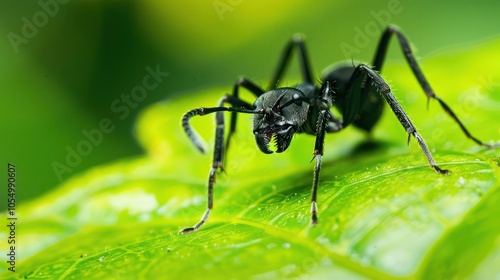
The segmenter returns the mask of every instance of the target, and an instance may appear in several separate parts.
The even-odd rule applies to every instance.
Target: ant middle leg
[[[216,181],[216,174],[218,169],[223,170],[223,161],[225,152],[224,143],[224,135],[225,125],[224,112],[227,111],[234,113],[245,113],[254,114],[258,113],[253,107],[253,106],[240,99],[236,96],[226,95],[220,99],[218,107],[206,108],[199,108],[188,111],[182,118],[182,124],[186,133],[190,139],[200,151],[205,152],[204,142],[198,135],[188,122],[193,116],[200,115],[205,115],[215,113],[216,124],[215,141],[212,163],[212,167],[209,173],[207,193],[207,206],[206,210],[198,223],[191,227],[183,229],[179,232],[182,234],[187,234],[195,231],[205,224],[208,219],[213,206],[213,187]],[[222,107],[226,103],[230,104],[234,107]]]

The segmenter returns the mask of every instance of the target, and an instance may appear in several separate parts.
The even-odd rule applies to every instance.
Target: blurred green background
[[[4,167],[9,161],[17,166],[17,194],[20,201],[30,200],[54,188],[62,181],[90,168],[143,153],[133,136],[134,123],[141,110],[152,103],[216,86],[231,87],[237,77],[246,76],[266,86],[282,48],[293,33],[305,33],[315,75],[319,77],[320,71],[333,62],[348,59],[371,61],[381,31],[387,23],[394,23],[401,28],[413,44],[421,61],[439,51],[451,51],[487,40],[500,34],[499,23],[500,6],[497,1],[413,1],[409,0],[359,1],[255,1],[246,0],[196,1],[65,1],[61,0],[19,1],[1,0],[0,5],[0,82],[2,93],[0,97],[1,122],[0,154]],[[122,95],[130,95],[149,73],[147,67],[169,73],[155,87],[151,86],[139,100],[125,100]],[[104,119],[115,129],[96,138],[90,148],[83,143],[88,139],[83,131],[94,133]],[[396,42],[392,42],[388,60],[403,61]],[[288,74],[292,82],[300,77],[293,65]],[[86,154],[77,159],[71,154],[80,149]],[[2,182],[6,181],[5,172],[0,170]],[[3,202],[0,209],[6,209]]]

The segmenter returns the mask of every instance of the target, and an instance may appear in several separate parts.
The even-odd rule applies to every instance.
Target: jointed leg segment
[[[238,98],[236,93],[236,96],[227,95],[220,99],[218,107],[206,108],[200,108],[192,110],[186,113],[182,119],[183,127],[191,141],[197,146],[200,151],[204,152],[204,146],[203,142],[199,136],[195,134],[189,123],[189,119],[194,116],[215,113],[216,125],[215,141],[212,167],[209,174],[208,183],[208,189],[207,198],[208,196],[207,208],[199,222],[192,227],[186,228],[180,231],[181,234],[186,234],[198,230],[207,220],[213,207],[213,187],[216,181],[216,174],[218,169],[222,169],[225,149],[224,148],[224,134],[225,126],[224,111],[227,111],[235,113],[247,113],[254,114],[258,113],[251,105]],[[223,107],[224,103],[229,103],[234,107]]]
[[[282,56],[279,61],[278,65],[270,82],[268,88],[271,89],[276,89],[279,83],[281,78],[285,72],[288,65],[291,59],[291,55],[294,48],[298,48],[299,54],[298,52],[299,58],[300,67],[302,74],[303,78],[303,82],[313,83],[312,73],[304,41],[300,35],[296,35],[289,42],[286,46]]]
[[[439,174],[448,174],[449,170],[444,170],[438,167],[430,152],[428,147],[422,137],[418,133],[415,127],[401,106],[397,101],[388,84],[384,81],[380,75],[371,68],[363,64],[359,64],[356,68],[349,83],[347,97],[351,100],[358,100],[363,98],[362,94],[363,90],[360,85],[364,79],[368,79],[366,86],[370,86],[370,84],[383,96],[403,127],[407,133],[415,138],[425,155],[431,167]],[[347,125],[353,119],[345,119]],[[355,108],[347,108],[350,110],[358,110]],[[347,116],[353,115],[348,112],[347,111]]]
[[[452,110],[442,99],[437,96],[431,87],[420,68],[414,56],[407,39],[402,32],[393,26],[388,26],[385,30],[382,36],[377,49],[376,54],[372,63],[372,69],[375,71],[380,72],[382,69],[385,57],[390,39],[393,34],[396,35],[404,56],[408,63],[414,75],[427,96],[428,100],[433,99],[437,100],[445,112],[458,124],[460,128],[467,137],[479,145],[490,148],[500,147],[500,143],[492,144],[484,143],[470,133]]]

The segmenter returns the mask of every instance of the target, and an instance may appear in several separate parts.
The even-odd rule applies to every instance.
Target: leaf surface
[[[264,155],[257,151],[251,132],[251,117],[242,115],[228,157],[226,172],[218,175],[214,196],[215,206],[208,223],[199,231],[188,235],[176,234],[180,229],[196,223],[206,208],[206,183],[211,157],[200,155],[188,141],[180,125],[180,116],[191,108],[215,105],[219,97],[230,89],[213,89],[188,97],[156,104],[141,114],[137,127],[137,136],[147,153],[143,156],[97,167],[67,181],[52,193],[19,208],[18,261],[15,274],[7,271],[8,263],[3,260],[0,266],[5,278],[51,279],[202,278],[274,279],[278,278],[429,279],[455,278],[488,279],[499,277],[500,231],[498,220],[500,213],[500,152],[475,146],[433,101],[428,113],[425,109],[426,99],[405,64],[390,63],[384,76],[390,80],[398,98],[431,148],[438,165],[453,172],[448,176],[434,174],[415,141],[406,146],[406,134],[388,109],[370,141],[354,127],[327,137],[318,198],[320,223],[315,227],[309,226],[310,192],[314,164],[310,162],[315,137],[300,135],[295,137],[288,151],[282,154]],[[450,55],[440,55],[422,63],[425,72],[438,93],[454,109],[471,131],[481,139],[500,139],[499,113],[500,109],[499,67],[487,55],[500,47],[500,40]],[[191,122],[212,149],[214,124],[212,117],[197,117]],[[441,70],[461,66],[452,78]],[[467,68],[481,70],[471,79]],[[6,256],[7,246],[2,244],[2,256]]]

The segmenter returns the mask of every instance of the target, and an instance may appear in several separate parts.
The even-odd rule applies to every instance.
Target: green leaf
[[[370,142],[365,142],[367,136],[353,128],[327,137],[325,153],[318,196],[320,223],[315,227],[309,226],[310,192],[313,165],[310,161],[314,145],[314,136],[297,135],[288,151],[282,154],[264,155],[256,149],[251,132],[251,116],[240,116],[238,130],[228,155],[227,174],[219,173],[215,190],[215,206],[208,223],[197,232],[179,236],[178,231],[197,222],[206,206],[206,183],[211,157],[200,155],[188,141],[180,126],[180,116],[191,108],[215,105],[219,97],[231,88],[211,89],[188,97],[156,104],[141,114],[137,127],[137,136],[147,153],[143,156],[97,167],[69,180],[49,195],[19,207],[16,274],[7,270],[6,243],[1,244],[3,260],[0,266],[4,278],[54,279],[191,278],[253,278],[257,279],[300,278],[358,279],[377,278],[441,279],[446,278],[494,279],[500,276],[500,227],[497,222],[500,212],[500,152],[479,147],[465,137],[454,122],[432,100],[429,112],[425,110],[426,100],[405,63],[388,63],[384,76],[391,80],[397,96],[429,145],[439,166],[453,171],[448,177],[434,174],[415,141],[406,146],[406,135],[394,116],[387,109]],[[498,120],[500,109],[499,67],[490,57],[500,46],[499,40],[469,50],[435,57],[422,63],[424,71],[437,92],[458,114],[473,134],[484,140],[500,139]],[[196,117],[192,122],[210,148],[213,143],[213,117]],[[5,241],[8,232],[2,232]]]

